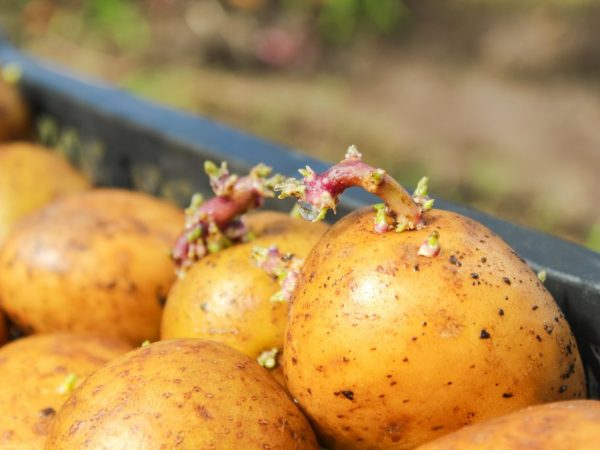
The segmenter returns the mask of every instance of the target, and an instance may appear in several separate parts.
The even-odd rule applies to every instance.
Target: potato
[[[255,359],[263,351],[275,347],[282,348],[289,306],[287,302],[273,302],[269,300],[280,288],[278,282],[252,262],[252,251],[255,246],[266,247],[277,245],[280,251],[293,253],[303,259],[326,229],[324,224],[307,224],[286,214],[274,212],[262,212],[248,216],[248,225],[257,238],[249,243],[239,244],[205,257],[192,266],[184,277],[174,284],[168,297],[161,325],[161,339],[193,337],[215,340],[225,343]]]
[[[307,421],[283,390],[264,369],[244,355],[220,343],[193,339],[158,342],[126,354],[98,370],[76,389],[58,413],[45,449],[127,449],[131,448],[232,449],[319,449],[318,445]]]
[[[0,349],[0,403],[2,410],[0,417],[0,448],[5,449],[39,449],[43,447],[56,412],[68,397],[70,385],[80,383],[92,372],[110,360],[128,351],[131,347],[113,339],[65,334],[53,334],[27,337],[10,343]]]
[[[600,400],[576,400],[559,402],[530,407],[489,421],[467,427],[419,447],[419,450],[502,450],[506,449],[519,450],[597,450],[600,445]]]
[[[42,147],[28,143],[15,143],[11,144],[0,145],[0,243],[4,240],[9,231],[19,219],[44,205],[61,196],[89,189],[89,182],[60,155]]]
[[[100,189],[64,198],[29,217],[9,236],[0,252],[0,299],[4,310],[15,323],[28,332],[77,331],[119,338],[134,344],[158,338],[162,306],[174,277],[174,268],[169,256],[169,251],[183,223],[183,212],[169,204],[144,194],[115,189]]]
[[[15,140],[24,138],[28,136],[30,132],[30,120],[28,108],[16,86],[12,83],[8,83],[0,77],[0,142]]]
[[[426,228],[414,231],[377,233],[374,228],[375,213],[371,207],[350,214],[330,228],[306,259],[292,303],[284,350],[284,370],[288,388],[314,424],[325,445],[333,449],[408,449],[469,424],[511,412],[531,404],[585,397],[585,380],[576,342],[565,318],[552,298],[533,272],[499,237],[477,222],[451,212],[433,209],[426,214]],[[419,256],[418,251],[433,230],[439,230],[440,254],[432,257]]]

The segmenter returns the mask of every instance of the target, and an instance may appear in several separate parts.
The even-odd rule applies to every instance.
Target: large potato
[[[165,339],[193,337],[215,340],[225,343],[251,357],[257,357],[262,351],[277,347],[282,347],[289,306],[287,302],[274,302],[269,300],[280,288],[278,282],[252,262],[252,251],[255,246],[264,247],[277,246],[282,253],[292,253],[304,259],[327,227],[323,223],[307,224],[286,214],[274,212],[262,212],[248,216],[248,225],[257,238],[249,243],[239,244],[203,258],[190,269],[185,276],[174,284],[166,303],[161,326],[161,337]]]
[[[0,298],[3,308],[12,320],[28,332],[79,331],[120,338],[134,344],[158,338],[163,303],[174,277],[174,268],[169,256],[169,250],[183,223],[183,216],[180,210],[162,201],[140,193],[114,189],[101,189],[63,198],[28,218],[9,236],[0,252]]]
[[[76,389],[57,415],[46,449],[176,449],[319,449],[318,445],[307,421],[284,391],[266,371],[246,356],[220,343],[193,339],[162,341],[126,354],[98,370]]]
[[[18,89],[14,84],[5,82],[0,76],[0,142],[26,138],[30,131],[30,120],[28,108]]]
[[[533,450],[597,450],[600,446],[600,401],[592,400],[576,400],[552,403],[530,407],[489,421],[467,427],[422,446],[417,450]]]
[[[92,372],[110,360],[128,351],[131,347],[119,341],[103,338],[65,334],[56,334],[25,337],[0,348],[0,403],[2,411],[0,415],[0,449],[39,449],[43,447],[56,413],[68,397],[70,384],[79,384]]]
[[[84,176],[71,166],[61,155],[39,146],[28,143],[16,143],[0,145],[0,244],[15,223],[24,216],[61,196],[89,189],[89,183]]]
[[[435,210],[426,213],[427,226],[420,230],[378,234],[374,229],[374,213],[372,207],[353,212],[330,228],[306,259],[293,300],[284,350],[284,370],[288,388],[312,421],[328,447],[350,449],[408,449],[469,424],[511,412],[529,405],[586,396],[584,374],[576,343],[566,320],[554,301],[532,271],[499,237],[477,222],[450,212]],[[419,248],[433,230],[439,230],[441,252],[432,258],[417,255]]]

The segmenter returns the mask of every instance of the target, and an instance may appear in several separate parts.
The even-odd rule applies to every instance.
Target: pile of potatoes
[[[98,188],[59,154],[27,140],[29,114],[15,87],[0,83],[0,108],[13,113],[0,115],[0,408],[0,447],[10,449],[174,449],[393,449],[469,449],[484,448],[595,449],[600,441],[600,403],[586,398],[585,376],[575,340],[562,312],[534,273],[502,240],[480,224],[451,212],[433,209],[425,212],[426,227],[400,233],[373,231],[381,216],[371,206],[354,212],[330,227],[268,210],[246,215],[247,239],[231,242],[203,256],[178,277],[171,251],[190,219],[190,213],[149,195],[120,189]],[[285,263],[296,257],[299,264],[286,271],[268,272],[255,263],[257,248],[279,250]],[[290,270],[297,278],[290,300],[275,300]],[[431,241],[432,229],[444,243],[425,257],[420,250]],[[307,171],[309,182],[319,178]]]

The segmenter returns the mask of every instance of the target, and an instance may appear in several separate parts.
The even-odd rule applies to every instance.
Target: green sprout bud
[[[289,271],[285,269],[281,268],[275,268],[274,270],[274,274],[279,282],[283,282],[287,277],[289,273]]]
[[[145,347],[150,346],[151,342],[149,340],[145,340],[141,345],[140,347],[143,348]]]
[[[428,188],[429,178],[427,177],[422,177],[418,183],[418,184],[413,194],[413,197],[423,197],[428,195]]]
[[[209,176],[218,176],[219,169],[215,163],[209,160],[206,160],[204,164],[204,169],[205,173]]]
[[[222,250],[231,246],[233,244],[226,238],[224,237],[222,238],[208,241],[206,247],[209,253],[216,253]]]
[[[428,236],[427,240],[427,244],[431,247],[434,248],[439,245],[439,233],[436,229]]]
[[[275,294],[270,297],[270,301],[273,303],[285,303],[288,301],[284,294],[282,290],[280,290]]]
[[[360,153],[355,145],[351,145],[348,149],[345,155],[344,159],[347,160],[354,159],[361,160],[362,158],[362,154]]]
[[[422,207],[423,209],[423,211],[428,211],[432,209],[435,201],[434,199],[430,199],[424,202]]]
[[[15,63],[7,63],[2,69],[1,74],[2,78],[5,82],[9,84],[13,84],[13,85],[18,83],[22,77],[23,71],[19,64]]]
[[[194,193],[191,199],[190,204],[188,209],[193,210],[194,210],[200,207],[204,202],[204,198],[202,194],[200,193]]]
[[[253,246],[251,257],[253,261],[256,265],[261,265],[266,261],[268,253],[268,248],[256,246],[254,248]]]
[[[250,242],[255,240],[257,236],[256,235],[254,232],[250,231],[248,231],[242,238],[242,242]]]
[[[60,135],[58,124],[56,122],[52,117],[48,116],[43,116],[38,120],[37,125],[40,142],[49,147],[54,147],[57,143],[59,139]]]
[[[223,246],[217,241],[207,242],[207,249],[209,253],[216,253],[222,250]]]
[[[310,180],[314,179],[315,175],[316,175],[314,171],[311,167],[307,165],[304,169],[299,169],[298,171],[305,179]]]
[[[407,230],[410,229],[410,225],[409,221],[406,217],[402,217],[398,219],[395,227],[395,231],[399,233]]]
[[[277,363],[276,357],[279,352],[279,348],[271,348],[273,349],[264,351],[258,356],[257,361],[261,366],[268,369],[272,369],[276,367]]]
[[[537,278],[543,283],[546,281],[547,277],[547,273],[545,270],[541,270],[541,271],[537,273]]]
[[[419,247],[417,254],[420,256],[430,257],[428,258],[434,257],[438,255],[441,249],[439,243],[439,232],[435,229],[428,237],[424,243]]]
[[[268,176],[272,172],[272,168],[268,166],[263,163],[259,163],[259,164],[255,166],[251,169],[250,174],[252,177],[259,178],[264,178]]]
[[[387,208],[385,203],[374,204],[373,206],[376,212],[376,216],[375,221],[377,228],[386,227],[385,229],[387,230],[389,225],[388,222],[388,217]]]
[[[292,178],[288,178],[275,186],[275,190],[279,192],[279,199],[283,199],[289,197],[293,197],[302,198],[305,194],[306,188],[302,182],[296,179]]]
[[[376,185],[380,185],[382,183],[386,173],[383,169],[378,169],[372,172],[371,171],[371,176],[372,180]]]
[[[187,241],[190,243],[192,243],[199,239],[201,236],[202,231],[200,227],[195,227],[187,236]]]
[[[70,394],[75,388],[75,386],[77,382],[77,378],[76,374],[72,373],[69,373],[65,379],[57,389],[58,394]]]
[[[317,222],[321,221],[325,218],[327,213],[329,210],[329,208],[325,207],[323,208],[321,208],[318,214],[312,221],[313,222]]]
[[[280,174],[276,174],[269,178],[263,180],[263,186],[269,190],[270,191],[274,190],[275,187],[284,181],[285,181],[285,177]]]

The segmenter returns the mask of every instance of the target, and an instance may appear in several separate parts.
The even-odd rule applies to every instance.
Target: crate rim
[[[17,63],[23,70],[23,83],[26,89],[30,86],[55,93],[74,103],[93,105],[96,111],[103,116],[117,119],[145,133],[159,135],[164,140],[175,143],[193,153],[199,152],[220,161],[225,154],[234,168],[244,168],[266,161],[278,172],[288,176],[295,174],[297,168],[309,165],[319,172],[329,166],[325,162],[306,156],[296,151],[204,117],[145,100],[106,83],[74,73],[58,65],[31,57],[17,50],[0,36],[0,64]],[[579,245],[548,234],[506,221],[468,207],[436,198],[436,206],[459,213],[479,221],[501,236],[536,270],[546,270],[548,275],[548,285],[554,286],[553,293],[563,308],[566,301],[576,302],[592,344],[600,346],[600,254]],[[363,192],[351,190],[341,200],[339,209],[344,212],[373,203],[373,197]]]

